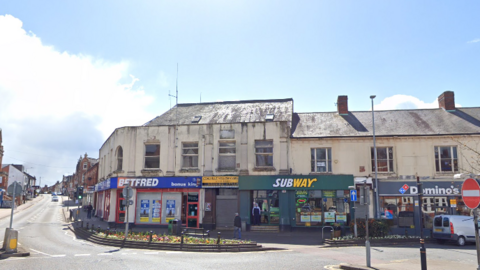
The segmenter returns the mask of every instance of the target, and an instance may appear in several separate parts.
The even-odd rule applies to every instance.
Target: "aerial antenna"
[[[169,92],[169,96],[171,97],[175,97],[176,99],[175,115],[176,119],[175,122],[176,122],[175,126],[175,130],[177,133],[178,129],[178,64],[177,62],[177,67],[176,84],[176,95],[174,96],[170,94],[170,90]],[[178,139],[176,134],[175,135],[175,147],[178,147]]]

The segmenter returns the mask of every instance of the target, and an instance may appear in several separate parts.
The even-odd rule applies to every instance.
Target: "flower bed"
[[[132,241],[175,244],[176,243],[181,243],[181,236],[163,235],[159,235],[155,234],[151,235],[148,233],[139,233],[133,232],[128,234],[127,240]],[[217,238],[201,238],[189,236],[183,236],[183,244],[206,245],[225,245],[248,244],[252,244],[253,242],[249,240],[220,239],[220,243],[217,244]],[[88,230],[88,232],[92,233],[98,237],[109,239],[121,240],[125,240],[125,234],[122,232],[114,232],[116,231],[108,232],[103,231],[99,232],[95,230]]]

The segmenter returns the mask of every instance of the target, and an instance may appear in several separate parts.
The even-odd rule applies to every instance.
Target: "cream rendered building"
[[[426,228],[431,229],[433,215],[442,213],[457,214],[470,214],[461,200],[461,184],[466,176],[479,173],[478,163],[480,156],[467,148],[479,150],[480,136],[480,108],[455,108],[454,92],[448,91],[439,96],[439,109],[428,109],[375,111],[375,126],[379,185],[378,190],[379,203],[378,207],[380,211],[376,213],[376,205],[372,203],[369,210],[371,218],[376,216],[388,219],[394,231],[404,234],[406,229],[410,234],[418,233],[419,202],[417,197],[416,176],[423,182],[424,197],[422,202]],[[338,112],[316,113],[295,113],[290,147],[292,174],[318,175],[331,174],[354,174],[357,186],[360,190],[360,182],[365,179],[374,192],[375,174],[373,148],[372,112],[348,112],[347,96],[339,96],[337,104]],[[356,215],[365,218],[365,208],[358,205]],[[371,202],[375,202],[375,193],[370,191]]]

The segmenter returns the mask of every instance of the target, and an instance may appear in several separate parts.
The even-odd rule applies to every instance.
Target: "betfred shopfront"
[[[410,180],[397,180],[393,181],[379,180],[379,205],[381,217],[387,220],[393,233],[396,234],[402,234],[419,235],[419,219],[420,213],[418,197],[419,192],[416,181]],[[470,216],[470,211],[465,205],[462,199],[461,192],[463,181],[455,181],[448,179],[435,181],[429,180],[422,180],[422,187],[423,196],[422,205],[422,215],[424,219],[424,227],[426,235],[429,235],[433,225],[434,216],[442,214]]]
[[[125,223],[128,199],[124,197],[122,190],[130,183],[133,191],[132,198],[133,204],[128,208],[129,214],[129,223],[133,223],[137,225],[151,225],[167,226],[170,220],[176,219],[181,220],[183,226],[188,227],[198,228],[202,217],[200,199],[203,195],[201,189],[201,178],[197,177],[153,177],[149,178],[141,177],[115,177],[109,179],[110,183],[110,204],[114,210],[114,216],[110,215],[108,221],[114,223]]]
[[[287,230],[293,227],[319,227],[336,223],[347,224],[350,220],[350,214],[349,187],[354,185],[353,175],[319,175],[315,176],[295,175],[289,175],[285,176],[239,176],[240,203],[240,213],[242,220],[246,220],[249,227],[255,223],[252,213],[253,206],[257,204],[261,211],[260,220],[260,226],[279,226],[280,230]]]

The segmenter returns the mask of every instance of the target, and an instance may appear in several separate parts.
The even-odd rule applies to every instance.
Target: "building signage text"
[[[274,184],[273,183],[273,187],[284,187],[305,188],[309,188],[314,187],[312,184],[318,180],[315,178],[312,179],[308,178],[277,178]]]
[[[444,188],[442,187],[438,187],[436,184],[435,187],[429,188],[423,188],[423,195],[451,195],[460,194],[460,190],[452,185],[452,186]],[[399,190],[400,193],[404,194],[409,190],[410,190],[410,194],[418,194],[418,187],[416,186],[409,186],[405,183]]]

